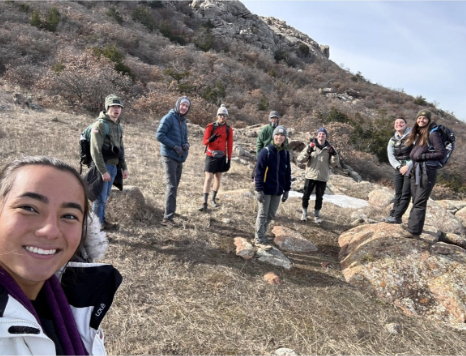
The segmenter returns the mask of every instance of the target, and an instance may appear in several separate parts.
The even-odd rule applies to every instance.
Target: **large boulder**
[[[406,233],[400,225],[394,225],[383,223],[358,226],[344,233],[339,237],[341,269],[346,281],[361,288],[402,309],[406,314],[420,316],[439,321],[454,323],[465,323],[466,317],[466,250],[458,246],[438,241],[439,231],[434,229],[422,234],[420,239],[406,238]]]
[[[459,210],[455,213],[455,217],[464,225],[462,226],[466,226],[466,207],[463,208]]]
[[[452,200],[437,200],[437,203],[443,208],[449,212],[453,214],[455,214],[460,210],[466,207],[466,201]]]
[[[432,225],[436,227],[445,233],[451,233],[461,235],[464,233],[464,229],[463,225],[459,219],[452,214],[447,211],[439,204],[433,200],[429,199],[427,204],[426,215],[426,224]],[[409,213],[412,207],[412,203],[410,203],[406,214],[404,214],[402,218],[403,222],[407,222],[409,218]]]

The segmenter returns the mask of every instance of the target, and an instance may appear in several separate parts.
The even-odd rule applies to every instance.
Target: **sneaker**
[[[161,224],[165,226],[169,226],[173,227],[177,225],[176,224],[172,219],[164,219],[166,218],[163,219]]]
[[[216,202],[213,200],[211,200],[211,205],[215,208],[219,207],[220,205]]]
[[[319,216],[315,216],[314,218],[314,222],[318,224],[319,224],[323,221],[322,220]]]
[[[303,221],[307,221],[308,215],[304,212],[303,212],[301,217],[300,220]]]
[[[198,210],[202,212],[207,212],[207,205],[205,202]]]
[[[255,245],[258,249],[262,249],[266,251],[270,250],[271,248],[272,250],[272,246],[267,244],[261,243],[256,243]]]
[[[398,218],[390,216],[388,218],[384,219],[384,222],[394,224],[401,224],[402,222],[401,218]]]

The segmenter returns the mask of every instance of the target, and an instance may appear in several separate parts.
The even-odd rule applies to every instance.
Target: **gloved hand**
[[[231,162],[232,161],[227,161],[225,165],[225,172],[228,172],[230,168]]]
[[[256,198],[258,202],[263,203],[265,200],[265,195],[264,191],[257,191],[256,194]]]
[[[209,143],[213,142],[219,137],[221,136],[217,133],[216,134],[210,137],[208,141]]]
[[[184,154],[184,153],[183,149],[179,146],[176,146],[173,148],[178,155],[178,156],[182,157]]]
[[[284,202],[288,199],[289,193],[289,191],[284,191],[282,197],[282,202]]]
[[[184,151],[188,151],[190,147],[189,143],[186,143],[182,145],[183,152]]]
[[[308,146],[308,151],[307,149],[308,154],[311,154],[314,150],[314,146],[315,146],[314,142],[311,142]]]
[[[336,152],[334,148],[332,148],[334,147],[330,145],[329,148],[329,154],[335,156],[336,154]]]

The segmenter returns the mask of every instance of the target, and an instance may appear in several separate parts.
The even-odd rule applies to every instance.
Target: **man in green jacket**
[[[97,169],[102,176],[103,184],[103,189],[93,204],[93,210],[100,220],[102,227],[106,229],[113,227],[105,221],[105,213],[106,203],[111,191],[111,188],[118,173],[118,169],[122,169],[122,176],[125,180],[129,175],[125,161],[124,148],[122,136],[122,130],[119,117],[124,106],[120,98],[113,94],[106,96],[105,103],[105,111],[101,112],[91,131],[90,148],[92,159]],[[106,130],[106,126],[108,126],[108,132],[105,136]]]
[[[263,148],[268,146],[269,144],[273,142],[273,132],[275,128],[279,125],[279,115],[277,111],[271,111],[268,118],[269,124],[261,130],[258,136],[256,144],[256,154],[258,158],[260,152]]]

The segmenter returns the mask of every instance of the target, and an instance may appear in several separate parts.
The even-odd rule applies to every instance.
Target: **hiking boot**
[[[220,205],[216,202],[213,200],[211,200],[211,205],[215,208],[219,207]]]
[[[207,203],[204,203],[198,210],[202,212],[207,212]]]
[[[401,218],[398,218],[390,216],[384,220],[384,222],[392,224],[402,224],[402,222]]]
[[[314,222],[318,224],[319,224],[323,221],[322,220],[319,216],[315,216],[314,218]]]
[[[164,218],[161,223],[164,226],[171,227],[175,227],[176,225],[176,223],[171,219],[166,219]]]
[[[307,221],[308,215],[304,212],[303,212],[301,217],[300,220],[303,221]]]

